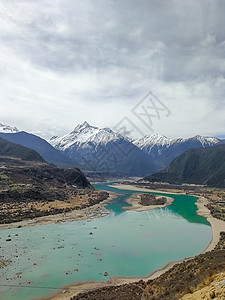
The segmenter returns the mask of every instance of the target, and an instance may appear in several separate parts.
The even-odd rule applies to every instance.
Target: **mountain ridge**
[[[0,137],[11,142],[15,143],[34,150],[40,154],[45,160],[56,165],[60,167],[74,167],[79,166],[78,162],[70,159],[57,150],[52,146],[45,140],[33,134],[25,132],[26,131],[17,131],[19,132],[9,133],[1,133],[0,131]]]
[[[225,145],[215,145],[217,146],[202,148],[190,149],[186,151],[174,159],[167,168],[160,172],[151,175],[144,178],[146,180],[153,182],[167,182],[171,184],[181,184],[185,183],[192,184],[198,184],[216,187],[225,187]]]
[[[0,137],[0,154],[1,156],[14,157],[19,158],[23,160],[32,161],[45,162],[45,161],[41,156],[40,154],[33,150],[15,143],[8,141]]]
[[[140,139],[135,140],[134,143],[135,144],[146,153],[155,161],[159,163],[159,167],[162,169],[166,168],[174,158],[178,156],[187,150],[191,148],[211,147],[219,144],[223,142],[220,138],[204,136],[197,135],[193,137],[188,138],[184,138],[170,139],[164,136],[160,135],[152,135],[150,136],[148,135]]]
[[[119,139],[120,138],[122,138],[127,139],[121,135],[114,132],[109,128],[99,128],[95,126],[93,126],[89,125],[86,121],[81,124],[78,124],[69,134],[63,135],[65,136],[55,138],[51,138],[49,142],[55,147],[60,150],[64,151],[74,144],[76,144],[80,146],[81,147],[87,147],[86,143],[88,142],[92,142],[96,144],[102,144],[104,145],[110,141],[115,141]]]
[[[125,175],[132,176],[144,174],[148,172],[154,172],[157,168],[156,164],[151,161],[151,159],[128,139],[108,128],[100,128],[89,125],[86,121],[83,123],[78,125],[68,134],[61,137],[51,139],[50,142],[53,146],[67,156],[71,158],[75,157],[76,155],[80,155],[82,159],[81,163],[84,169],[91,169],[97,172],[102,172],[110,174]]]
[[[85,121],[81,124],[79,124],[69,133],[61,137],[53,137],[49,142],[57,149],[67,156],[72,158],[77,153],[84,158],[88,157],[88,161],[92,161],[89,154],[92,152],[94,156],[99,153],[100,149],[105,151],[110,152],[113,147],[119,143],[121,145],[126,143],[129,147],[134,149],[135,146],[143,152],[142,156],[145,157],[146,162],[151,162],[152,166],[150,169],[151,173],[158,170],[161,170],[168,166],[173,159],[190,148],[209,147],[219,144],[223,140],[213,137],[204,137],[199,135],[189,138],[183,138],[171,139],[159,134],[147,135],[144,137],[132,141],[126,137],[114,132],[108,128],[99,128],[91,125]],[[139,170],[125,173],[125,175],[134,175],[138,176],[142,173],[147,173],[147,166],[143,163],[139,163]],[[138,165],[138,161],[134,154],[132,156],[133,162],[130,162],[129,165],[134,164]],[[140,172],[141,167],[145,169],[143,172]],[[122,167],[120,171],[124,172]],[[121,156],[120,159],[124,159]]]
[[[5,122],[0,121],[0,132],[5,133],[15,133],[20,131],[14,126],[11,126],[4,123]]]
[[[9,126],[3,123],[2,127],[0,127],[0,136],[10,141],[17,143],[35,150],[47,161],[55,164],[61,167],[67,167],[76,166],[85,171],[98,172],[114,176],[144,176],[165,169],[172,161],[175,158],[190,148],[199,148],[210,147],[224,143],[224,140],[214,137],[196,135],[196,136],[188,138],[169,138],[163,135],[156,134],[148,135],[132,141],[131,139],[120,134],[106,127],[102,128],[90,125],[86,120],[83,123],[76,125],[72,131],[60,137],[54,135],[48,142],[39,137],[23,131],[19,131],[16,127]]]

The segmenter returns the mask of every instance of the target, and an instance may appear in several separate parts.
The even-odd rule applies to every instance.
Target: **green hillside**
[[[31,161],[35,161],[44,162],[44,159],[35,151],[31,149],[25,147],[8,141],[2,138],[0,138],[0,155],[2,156],[6,156],[19,158],[23,160]]]
[[[195,184],[202,184],[210,186],[219,187],[225,187],[225,145],[221,145],[208,148],[203,148],[191,149],[185,152],[173,160],[167,168],[162,171],[146,177],[144,179],[153,182],[167,182],[173,184],[180,184],[184,183]]]

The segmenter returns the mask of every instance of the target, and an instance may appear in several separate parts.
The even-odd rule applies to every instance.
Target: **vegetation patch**
[[[166,197],[163,197],[152,194],[141,194],[140,197],[139,204],[146,206],[155,205],[164,205],[166,203],[167,199]]]

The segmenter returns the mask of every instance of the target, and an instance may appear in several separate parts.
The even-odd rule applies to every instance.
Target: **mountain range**
[[[202,148],[214,146],[222,143],[225,141],[212,137],[203,137],[199,135],[189,138],[170,139],[164,136],[156,134],[152,135],[147,135],[139,139],[133,140],[130,139],[114,132],[108,128],[100,128],[89,125],[87,122],[76,126],[72,132],[61,137],[53,137],[49,142],[57,149],[70,158],[76,158],[79,154],[83,159],[83,167],[84,169],[88,168],[88,163],[93,164],[93,169],[99,158],[101,158],[101,162],[105,160],[110,166],[108,154],[114,154],[120,161],[114,171],[127,175],[135,175],[140,176],[143,174],[153,173],[154,171],[161,170],[168,166],[172,160],[190,148]],[[122,153],[126,153],[128,155],[122,155]],[[102,171],[98,167],[97,170]]]
[[[203,148],[190,149],[185,152],[174,159],[168,167],[162,171],[152,175],[145,177],[146,180],[153,182],[167,182],[173,184],[180,184],[184,183],[193,184],[198,184],[224,188],[225,186],[225,145],[218,145],[213,147]]]
[[[73,159],[81,157],[80,163],[81,169],[95,171],[106,174],[137,176],[142,176],[145,174],[151,173],[158,170],[157,165],[151,160],[147,154],[125,137],[120,134],[114,132],[109,128],[100,128],[89,125],[86,121],[74,128],[74,130],[68,134],[61,137],[52,137],[49,142],[58,150],[59,150],[65,155]]]
[[[221,140],[215,137],[205,137],[198,135],[190,138],[186,138],[170,139],[162,135],[155,134],[153,135],[147,135],[140,139],[134,141],[134,144],[144,151],[144,152],[148,154],[151,159],[157,164],[160,169],[164,169],[169,165],[172,160],[187,150],[191,148],[202,148],[209,147],[217,145],[224,143],[224,140]]]
[[[147,135],[139,139],[133,140],[115,132],[109,128],[98,128],[85,122],[78,125],[69,133],[61,137],[54,136],[48,141],[37,136],[23,131],[19,131],[16,127],[12,127],[0,122],[0,137],[10,141],[32,149],[38,152],[46,161],[51,162],[59,166],[67,167],[76,166],[80,168],[84,171],[98,172],[102,174],[121,176],[145,176],[159,171],[167,167],[171,162],[175,158],[190,148],[203,148],[210,147],[224,143],[224,141],[214,137],[203,137],[199,135],[189,138],[170,139],[162,135],[155,134],[153,135]]]

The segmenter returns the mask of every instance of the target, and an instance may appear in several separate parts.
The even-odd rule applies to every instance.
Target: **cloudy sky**
[[[87,120],[90,124],[102,127],[114,127],[126,121],[125,126],[133,126],[142,134],[160,133],[170,137],[187,137],[199,134],[203,135],[224,136],[225,102],[225,20],[224,16],[225,2],[218,0],[96,0],[4,0],[0,0],[0,120],[6,123],[47,138],[53,135],[60,135],[70,132],[77,124]],[[150,91],[154,96],[148,96]]]

